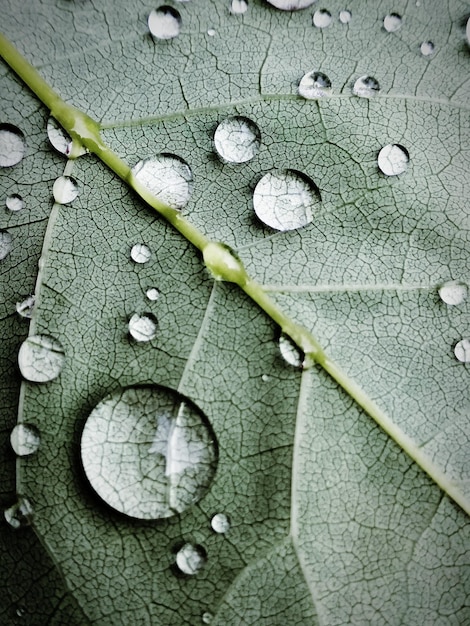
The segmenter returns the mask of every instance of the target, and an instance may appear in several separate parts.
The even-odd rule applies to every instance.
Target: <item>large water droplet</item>
[[[402,24],[402,18],[399,14],[395,13],[390,13],[385,17],[383,21],[384,29],[388,32],[395,32],[401,28]]]
[[[354,95],[361,97],[368,98],[376,96],[380,90],[380,86],[378,82],[374,77],[365,75],[358,78],[355,82],[352,89]]]
[[[31,319],[34,310],[35,300],[35,296],[31,295],[21,302],[16,302],[16,310],[19,315],[24,318]]]
[[[303,9],[308,7],[313,4],[317,0],[267,0],[271,5],[281,10],[287,11],[291,11]]]
[[[12,248],[13,236],[6,230],[0,229],[0,260],[4,259],[10,252]]]
[[[248,9],[248,4],[247,0],[231,0],[230,11],[232,14],[239,15],[244,14]]]
[[[25,496],[18,496],[18,501],[13,505],[4,511],[4,515],[7,522],[13,529],[18,529],[29,526],[32,524],[34,513],[33,507],[30,501]]]
[[[130,255],[132,260],[136,263],[143,264],[149,261],[151,257],[151,250],[144,244],[135,244],[131,249]]]
[[[142,519],[161,519],[183,512],[203,497],[209,487],[214,475],[217,463],[217,449],[213,432],[204,414],[192,403],[173,390],[161,387],[136,387],[119,391],[104,398],[91,413],[84,427],[81,444],[83,466],[90,483],[103,500],[115,509],[131,517]]]
[[[38,450],[40,443],[40,434],[38,429],[34,425],[23,423],[18,423],[13,429],[10,435],[10,439],[11,445],[15,453],[19,456],[27,456],[33,454]]]
[[[156,38],[165,40],[175,38],[180,34],[182,22],[180,13],[175,9],[169,6],[163,6],[151,11],[148,17],[148,25],[150,33]]]
[[[50,116],[47,123],[47,133],[49,141],[55,150],[62,154],[69,156],[72,151],[72,139],[54,118]],[[87,153],[88,151],[83,145],[78,150],[75,146],[74,156],[80,156]]]
[[[259,219],[272,228],[282,231],[294,230],[307,225],[312,221],[314,210],[319,207],[321,201],[320,192],[314,183],[305,175],[297,171],[288,169],[265,174],[259,181],[254,191],[253,200],[254,209]]]
[[[321,97],[328,96],[331,92],[331,80],[323,73],[315,71],[312,71],[305,74],[300,81],[298,91],[301,96],[307,99],[316,99]]]
[[[460,362],[469,363],[470,361],[470,339],[464,338],[457,343],[454,348],[454,353],[456,357]]]
[[[176,555],[176,564],[181,572],[187,575],[195,575],[203,568],[207,561],[207,554],[204,548],[198,544],[186,543],[178,551]]]
[[[383,173],[388,176],[392,176],[402,174],[407,170],[409,162],[409,153],[403,146],[396,144],[388,144],[381,149],[378,155],[378,166]]]
[[[456,281],[449,281],[440,286],[438,293],[443,302],[449,305],[455,306],[460,304],[466,299],[468,291],[467,285],[464,283]]]
[[[21,161],[25,154],[26,148],[24,135],[20,129],[10,124],[4,123],[0,125],[0,167],[9,167],[15,165]]]
[[[134,313],[130,319],[128,325],[130,335],[138,342],[148,342],[155,338],[156,335],[158,322],[155,316],[151,313],[145,313],[141,315]]]
[[[59,176],[55,181],[53,187],[53,194],[55,202],[62,204],[68,204],[74,201],[78,195],[79,192],[77,182],[72,177],[66,176]]]
[[[214,135],[214,146],[219,155],[224,161],[234,163],[242,163],[251,160],[258,153],[260,145],[261,137],[258,126],[248,118],[240,116],[228,117],[219,124]]]
[[[27,338],[21,345],[18,356],[18,362],[21,373],[25,379],[34,382],[47,382],[56,378],[60,373],[64,364],[65,356],[63,348],[59,341],[51,337],[44,335],[34,335]]]
[[[331,25],[332,19],[331,13],[325,9],[320,9],[314,12],[312,20],[314,26],[318,28],[325,28]]]
[[[297,346],[286,334],[282,333],[279,339],[279,348],[282,356],[286,362],[295,367],[299,368],[303,367],[304,360],[305,356],[301,350]]]
[[[147,298],[151,301],[155,301],[159,299],[160,295],[160,293],[158,289],[156,288],[149,288],[146,292],[146,294]]]
[[[22,210],[24,207],[24,202],[22,198],[19,194],[10,194],[6,199],[6,206],[10,211],[15,212]]]
[[[217,513],[212,517],[211,522],[211,526],[213,530],[217,533],[222,534],[226,533],[230,528],[230,519],[226,514],[222,513]]]
[[[430,56],[434,53],[435,47],[434,43],[430,41],[426,41],[422,43],[420,47],[420,51],[423,56]]]
[[[174,208],[179,209],[183,207],[188,201],[192,191],[192,175],[191,170],[185,161],[174,155],[166,154],[160,154],[153,157],[139,161],[134,167],[132,171],[138,181],[146,187],[149,191],[163,202]]]
[[[351,11],[347,10],[341,10],[339,14],[339,19],[342,24],[346,24],[350,22],[352,17],[352,15]]]

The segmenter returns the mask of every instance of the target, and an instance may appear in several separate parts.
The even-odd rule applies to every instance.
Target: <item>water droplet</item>
[[[249,161],[258,153],[261,140],[261,136],[258,126],[251,120],[245,117],[239,116],[228,117],[219,124],[214,134],[214,146],[221,159],[227,162],[234,163],[243,163]]]
[[[18,501],[10,507],[4,511],[4,515],[7,522],[12,528],[17,529],[30,526],[33,520],[34,511],[31,502],[23,496],[18,496]]]
[[[175,9],[169,6],[163,6],[151,11],[148,17],[148,26],[150,32],[155,38],[165,40],[175,38],[180,34],[182,22],[180,13]]]
[[[301,350],[297,346],[286,334],[282,333],[279,339],[279,348],[282,356],[286,362],[295,367],[299,368],[303,367],[304,360],[305,356]]]
[[[22,607],[17,607],[15,612],[18,617],[23,617],[26,613],[26,609],[25,609]]]
[[[380,90],[380,86],[378,82],[375,78],[370,76],[365,75],[358,78],[355,82],[352,89],[354,95],[361,97],[368,98],[376,96]]]
[[[230,520],[228,516],[223,513],[217,513],[212,517],[211,522],[211,526],[213,530],[217,533],[222,534],[226,533],[230,528]]]
[[[470,47],[470,16],[467,21],[466,28],[466,35],[467,43]]]
[[[352,17],[352,15],[351,11],[347,10],[341,10],[339,14],[339,19],[342,24],[346,24],[350,22]]]
[[[0,167],[9,167],[18,164],[24,157],[26,149],[26,145],[24,135],[20,129],[10,124],[2,123],[0,126]]]
[[[207,35],[212,37],[215,36],[216,32],[216,30],[212,28],[207,30]]]
[[[138,342],[148,342],[155,338],[158,324],[156,317],[150,313],[145,313],[141,315],[134,313],[130,319],[128,325],[130,335]]]
[[[213,616],[211,613],[207,612],[205,612],[205,614],[204,612],[201,619],[204,624],[209,624],[212,622]]]
[[[420,47],[420,51],[423,56],[430,56],[434,53],[435,49],[434,43],[430,41],[426,41],[422,43]]]
[[[313,19],[313,25],[318,28],[325,28],[331,25],[332,19],[331,13],[325,9],[320,9],[314,12]]]
[[[176,564],[181,572],[187,575],[195,575],[203,568],[207,561],[207,554],[204,548],[198,544],[186,543],[178,551],[176,555]]]
[[[269,3],[276,8],[281,10],[288,11],[300,10],[308,7],[313,4],[317,0],[268,0]]]
[[[33,425],[22,423],[18,423],[13,429],[10,436],[11,445],[15,453],[19,456],[27,456],[33,454],[38,450],[40,443],[40,437],[39,430]]]
[[[74,201],[78,195],[79,192],[77,182],[72,177],[66,176],[59,176],[55,181],[53,187],[53,194],[55,202],[62,204],[68,204]]]
[[[34,382],[48,382],[58,377],[64,364],[65,356],[63,348],[59,341],[51,337],[44,335],[34,335],[27,338],[21,345],[18,356],[18,362],[21,373],[25,379]]]
[[[129,516],[140,519],[161,519],[183,512],[203,497],[212,482],[217,463],[217,449],[213,432],[204,414],[193,404],[175,391],[161,387],[134,387],[116,392],[103,399],[90,414],[83,430],[81,445],[82,462],[87,476],[95,491],[113,508]]]
[[[388,32],[395,32],[401,28],[402,24],[402,18],[399,14],[395,13],[390,13],[385,17],[383,21],[384,29]]]
[[[245,0],[231,0],[230,12],[233,14],[238,15],[244,14],[248,9],[248,2]]]
[[[254,209],[259,219],[272,228],[282,231],[294,230],[305,226],[313,220],[313,211],[319,207],[321,201],[320,192],[314,183],[305,175],[297,171],[289,169],[275,172],[268,173],[261,178],[254,191],[253,200]]]
[[[151,257],[151,252],[149,248],[144,244],[135,244],[131,249],[130,255],[132,260],[137,263],[143,264],[149,261]]]
[[[185,161],[174,155],[166,154],[161,154],[138,162],[134,167],[132,171],[138,181],[146,187],[149,191],[163,202],[174,208],[179,209],[183,207],[188,201],[192,191],[192,175],[191,170]]]
[[[267,382],[271,379],[270,378],[267,374],[263,374],[261,378],[263,382]]]
[[[24,318],[31,319],[34,310],[35,300],[35,296],[31,295],[21,302],[16,302],[16,310],[19,315]]]
[[[22,210],[24,207],[24,202],[22,198],[19,194],[10,194],[6,199],[6,207],[11,211],[16,212]]]
[[[331,93],[331,80],[323,73],[315,71],[312,71],[305,74],[300,81],[298,91],[301,96],[307,99],[314,99],[327,96]]]
[[[470,339],[465,338],[461,340],[455,345],[454,349],[454,353],[457,359],[461,362],[467,363],[470,362]]]
[[[456,281],[449,281],[440,286],[438,293],[443,302],[449,305],[455,306],[460,304],[466,299],[468,291],[467,285],[464,283]]]
[[[48,138],[52,146],[60,153],[66,155],[70,154],[72,147],[72,139],[52,116],[49,116],[47,123],[47,132]]]
[[[378,155],[378,166],[383,173],[388,176],[392,176],[402,174],[407,170],[409,162],[409,153],[403,146],[396,144],[388,144],[381,149]]]
[[[12,234],[5,230],[0,229],[0,260],[4,259],[10,252],[12,248],[12,243],[13,239]]]
[[[154,301],[158,300],[160,296],[160,293],[158,289],[156,288],[150,288],[146,291],[146,295],[149,300]]]

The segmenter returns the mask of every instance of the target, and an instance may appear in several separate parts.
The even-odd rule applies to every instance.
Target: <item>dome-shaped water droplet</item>
[[[420,47],[420,51],[423,56],[430,56],[434,53],[435,47],[432,41],[426,41],[422,43]]]
[[[141,315],[134,313],[130,319],[128,325],[130,335],[138,342],[148,342],[155,338],[158,324],[156,317],[151,313],[145,313]]]
[[[38,450],[40,443],[40,434],[38,429],[33,425],[22,423],[18,423],[13,429],[10,435],[10,439],[11,445],[15,453],[19,456],[27,456],[33,454]]]
[[[380,90],[380,86],[378,82],[374,77],[365,75],[358,78],[355,82],[352,89],[354,95],[361,97],[368,98],[376,96]]]
[[[207,30],[207,35],[212,37],[215,36],[216,32],[216,30],[212,28],[211,28]]]
[[[66,176],[59,176],[55,181],[53,187],[53,194],[55,202],[62,204],[68,204],[74,201],[78,195],[79,192],[77,182],[72,177]]]
[[[203,613],[203,614],[201,618],[203,623],[205,624],[209,624],[211,623],[213,619],[213,615],[211,613],[207,612]]]
[[[247,0],[231,0],[230,11],[232,14],[239,15],[246,13],[248,9],[248,4]]]
[[[151,301],[155,301],[159,299],[160,295],[160,293],[158,289],[156,288],[149,288],[146,292],[146,294],[147,298]]]
[[[262,380],[262,382],[267,382],[271,379],[270,378],[267,374],[263,374],[261,378]]]
[[[18,617],[22,617],[26,615],[26,609],[25,609],[22,607],[17,607],[15,611],[15,612]]]
[[[21,373],[25,379],[34,382],[47,382],[56,378],[60,373],[64,364],[65,356],[62,345],[54,338],[44,335],[34,335],[27,338],[21,345],[18,356],[18,362]]]
[[[401,28],[402,24],[402,18],[399,14],[395,13],[390,13],[384,18],[383,23],[384,29],[388,32],[395,32]]]
[[[282,356],[286,362],[295,367],[299,368],[303,367],[304,360],[305,356],[301,350],[297,346],[286,334],[282,333],[279,339],[279,348]]]
[[[21,302],[16,302],[16,310],[19,315],[24,318],[31,319],[33,313],[35,302],[35,296],[31,295]]]
[[[300,81],[298,91],[301,96],[307,99],[314,99],[327,96],[331,93],[331,80],[323,73],[315,71],[312,71],[305,74]]]
[[[312,21],[314,26],[318,28],[325,28],[331,25],[332,19],[331,13],[326,9],[318,9],[313,15]]]
[[[188,201],[192,191],[192,175],[191,170],[185,161],[174,155],[166,154],[162,154],[140,161],[133,167],[132,171],[136,179],[148,189],[151,193],[157,197],[163,202],[176,209],[182,208]]]
[[[226,533],[230,528],[230,519],[226,514],[222,513],[217,513],[212,517],[211,522],[211,526],[213,530],[217,533],[222,534]]]
[[[207,554],[204,548],[200,545],[189,543],[185,543],[178,551],[176,555],[176,564],[181,572],[187,575],[195,575],[203,568],[207,561]]]
[[[312,221],[314,209],[319,208],[321,200],[320,193],[315,184],[305,175],[297,171],[288,169],[268,173],[261,178],[254,191],[253,200],[254,209],[259,219],[272,228],[282,231],[294,230],[307,225]]]
[[[469,363],[470,361],[470,339],[464,338],[457,343],[454,348],[454,353],[456,357],[460,362]]]
[[[214,146],[221,159],[227,162],[234,163],[242,163],[251,160],[258,153],[261,140],[261,136],[258,126],[248,118],[240,116],[228,117],[219,124],[214,134]]]
[[[347,10],[341,10],[339,14],[339,19],[342,24],[346,24],[350,22],[352,17],[352,15],[351,11]]]
[[[34,513],[33,507],[30,501],[25,496],[18,496],[18,501],[13,505],[4,511],[4,515],[5,519],[10,526],[15,529],[18,529],[29,526],[32,524]]]
[[[22,210],[24,207],[24,202],[22,198],[19,194],[10,194],[6,199],[6,206],[10,211],[15,212]]]
[[[388,176],[392,176],[402,174],[407,170],[409,162],[409,153],[403,146],[396,144],[388,144],[381,149],[378,155],[378,166],[383,173]]]
[[[136,263],[143,264],[149,261],[151,257],[151,252],[149,248],[144,244],[135,244],[131,249],[130,255],[132,260]]]
[[[131,517],[142,519],[161,519],[183,512],[202,498],[211,484],[217,466],[217,449],[213,432],[204,414],[192,403],[173,390],[161,387],[135,387],[116,392],[103,399],[90,414],[84,428],[81,443],[81,452],[84,469],[91,484],[100,497],[115,509]]]
[[[467,298],[468,288],[466,284],[461,282],[455,281],[449,281],[440,286],[438,293],[442,301],[447,304],[453,306],[461,304]]]
[[[288,11],[300,10],[308,7],[313,4],[317,0],[268,0],[269,3],[276,8],[281,10]]]
[[[20,129],[10,124],[4,123],[0,125],[0,167],[8,167],[13,166],[19,163],[25,155],[26,147],[24,135]]]
[[[148,17],[148,27],[150,32],[155,38],[165,40],[175,38],[180,34],[182,23],[181,15],[177,10],[169,6],[163,6],[151,11]]]
[[[13,238],[10,232],[6,231],[7,230],[0,229],[0,260],[4,259],[11,251],[12,247]]]

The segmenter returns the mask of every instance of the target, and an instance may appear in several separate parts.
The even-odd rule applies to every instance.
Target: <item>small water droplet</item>
[[[326,9],[318,9],[313,15],[313,25],[318,28],[325,28],[331,25],[332,19],[331,13]]]
[[[11,251],[12,247],[13,238],[10,232],[6,230],[0,229],[0,260],[4,259]]]
[[[64,364],[65,356],[63,348],[59,341],[51,337],[44,335],[34,335],[27,338],[21,345],[18,355],[18,362],[21,373],[25,379],[34,382],[48,382],[58,377]]]
[[[300,10],[308,7],[313,4],[317,0],[268,0],[269,3],[276,8],[285,11],[289,11]]]
[[[352,89],[354,95],[361,97],[368,98],[376,96],[380,90],[380,86],[378,82],[374,77],[365,75],[358,78],[355,82]]]
[[[435,49],[434,43],[430,41],[426,41],[422,43],[420,47],[420,51],[423,56],[430,56],[434,53]]]
[[[330,95],[331,91],[331,80],[323,73],[315,71],[312,71],[305,74],[300,81],[298,91],[301,96],[307,99],[314,99]]]
[[[261,136],[258,126],[251,120],[245,117],[239,116],[228,117],[219,124],[214,134],[214,146],[221,159],[227,162],[234,163],[243,163],[249,161],[258,153],[261,140]]]
[[[222,534],[226,533],[230,528],[230,519],[226,514],[222,513],[217,513],[212,517],[211,522],[211,526],[213,530],[217,533]]]
[[[263,382],[267,382],[271,379],[270,378],[267,374],[263,374],[261,378]]]
[[[192,191],[192,175],[191,170],[185,161],[174,155],[166,154],[161,154],[140,161],[133,167],[132,171],[136,179],[142,184],[154,195],[163,202],[176,209],[182,208],[188,201]]]
[[[160,296],[160,293],[158,289],[156,288],[150,288],[146,291],[146,295],[149,300],[154,301],[158,300]]]
[[[466,24],[466,35],[467,43],[470,47],[470,17],[469,17]]]
[[[207,612],[204,612],[201,618],[203,623],[205,624],[209,624],[212,622],[213,616],[211,613]]]
[[[17,529],[23,528],[31,525],[33,520],[34,511],[31,503],[25,496],[18,496],[18,501],[4,511],[4,516],[7,522],[12,528]]]
[[[187,575],[195,575],[203,568],[207,561],[207,554],[205,550],[201,545],[189,543],[185,543],[178,551],[176,555],[176,564],[181,572]]]
[[[24,202],[22,198],[19,194],[10,194],[6,199],[6,206],[10,211],[15,212],[22,210],[24,207]]]
[[[141,315],[134,313],[130,319],[128,325],[130,335],[138,342],[148,342],[155,338],[157,330],[157,325],[158,323],[156,317],[150,313],[145,313]]]
[[[18,423],[13,429],[10,436],[11,445],[15,453],[19,456],[27,456],[33,454],[38,450],[40,443],[40,434],[38,429],[33,425],[22,423]]]
[[[169,6],[163,6],[151,11],[148,17],[148,27],[150,32],[155,38],[165,40],[175,38],[180,34],[182,23],[181,15],[177,10]]]
[[[207,30],[207,35],[212,37],[215,36],[216,32],[216,30],[212,28]]]
[[[130,255],[132,260],[136,263],[143,264],[149,261],[151,257],[151,250],[144,244],[135,244],[131,249]]]
[[[464,338],[457,343],[454,348],[454,353],[457,359],[461,362],[467,363],[470,362],[470,339]]]
[[[301,350],[297,346],[286,334],[282,333],[279,339],[279,348],[282,356],[286,362],[295,367],[299,368],[303,367],[304,360],[305,356]]]
[[[464,283],[456,281],[449,281],[440,286],[438,293],[440,297],[443,302],[449,305],[455,306],[460,304],[465,301],[468,291],[467,285]]]
[[[214,435],[206,417],[195,405],[172,389],[161,387],[133,387],[110,394],[97,405],[88,418],[83,431],[81,443],[81,452],[84,470],[92,486],[102,499],[115,509],[131,517],[141,519],[160,519],[173,516],[186,510],[202,498],[211,484],[217,466],[217,448]]]
[[[16,310],[19,315],[24,318],[31,319],[34,310],[35,300],[35,296],[31,295],[21,302],[16,302]]]
[[[388,176],[392,176],[402,174],[407,170],[409,162],[409,154],[405,147],[398,144],[388,144],[381,149],[378,155],[378,166],[383,173]]]
[[[313,219],[313,211],[320,206],[321,199],[319,190],[313,182],[305,175],[297,171],[288,169],[275,172],[270,172],[263,176],[256,186],[253,196],[253,203],[256,214],[261,221],[272,228],[282,231],[294,230],[308,225]]]
[[[17,607],[15,612],[16,612],[17,617],[23,617],[26,613],[26,609],[25,609],[22,607]]]
[[[79,192],[77,182],[72,177],[66,176],[59,176],[55,181],[53,187],[53,194],[55,202],[62,204],[68,204],[74,201],[78,195]]]
[[[383,23],[384,29],[388,32],[395,32],[401,28],[402,24],[402,18],[399,14],[395,13],[390,13],[384,18]]]
[[[347,10],[341,10],[339,14],[339,19],[342,24],[346,24],[350,22],[352,17],[352,15],[351,11]]]
[[[23,159],[26,149],[26,145],[24,135],[20,129],[8,123],[2,123],[0,126],[0,167],[8,167],[16,165]]]
[[[248,4],[247,0],[231,0],[230,11],[232,14],[239,15],[246,13],[248,9]]]

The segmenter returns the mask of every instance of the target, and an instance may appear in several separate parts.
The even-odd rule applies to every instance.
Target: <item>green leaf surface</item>
[[[13,531],[3,523],[1,617],[6,624],[189,624],[343,625],[388,624],[464,625],[470,621],[469,517],[409,456],[422,453],[467,506],[469,502],[469,365],[456,360],[453,347],[469,333],[469,298],[452,307],[439,298],[438,287],[450,280],[469,283],[469,45],[464,35],[469,8],[463,1],[396,3],[392,9],[403,17],[400,30],[388,33],[382,25],[390,5],[369,1],[351,7],[351,22],[340,23],[341,2],[327,2],[332,24],[322,30],[311,25],[316,5],[301,11],[281,11],[261,0],[251,0],[244,14],[231,13],[229,0],[169,3],[182,15],[181,33],[173,39],[157,40],[148,33],[147,16],[154,7],[143,3],[36,0],[19,9],[16,2],[2,2],[2,31],[62,98],[101,122],[103,140],[130,166],[161,153],[175,154],[191,167],[194,190],[181,213],[207,237],[235,248],[249,272],[293,320],[304,326],[411,443],[403,451],[318,364],[304,372],[287,364],[278,350],[279,329],[238,286],[214,280],[197,251],[93,154],[67,161],[50,147],[45,130],[49,112],[6,66],[1,65],[2,124],[15,124],[26,137],[26,155],[16,166],[0,168],[1,198],[20,193],[26,205],[21,211],[1,210],[0,227],[13,235],[12,251],[0,261],[2,338],[1,374],[2,505],[8,508],[19,493],[31,499],[35,512],[33,529]],[[103,398],[127,386],[164,385],[192,401],[206,415],[216,439],[218,469],[203,498],[179,514],[155,521],[130,518],[108,506],[93,490],[80,456],[81,435],[88,416]],[[253,191],[263,174],[287,169],[299,171],[317,186],[321,199],[308,226],[282,233],[262,224],[253,211]],[[65,364],[59,376],[48,383],[21,382],[16,353],[28,333],[55,337],[64,348]],[[260,151],[246,163],[225,163],[217,157],[212,136],[218,124],[231,115],[249,117],[260,129]],[[15,460],[8,437],[17,420],[38,426],[42,437],[38,453]],[[378,151],[389,143],[403,145],[409,153],[409,169],[397,176],[385,176],[377,166]],[[311,69],[325,73],[332,82],[332,96],[310,101],[296,95],[300,78]],[[186,541],[203,546],[208,562],[195,576],[179,572],[176,555]],[[140,343],[129,337],[128,322],[133,315],[152,314],[158,321],[155,339]],[[77,180],[80,195],[70,204],[54,204],[51,186],[63,173]],[[351,86],[362,74],[376,77],[382,89],[371,99],[352,96]],[[31,323],[16,314],[14,305],[35,291],[37,301]],[[129,256],[133,244],[146,244],[152,253],[148,263],[134,263]],[[215,513],[226,513],[231,523],[227,533],[215,533],[210,522]],[[116,462],[116,484],[132,471],[132,453]],[[432,56],[421,55],[420,45],[429,40],[436,46]],[[157,301],[146,297],[149,288],[159,289]]]

